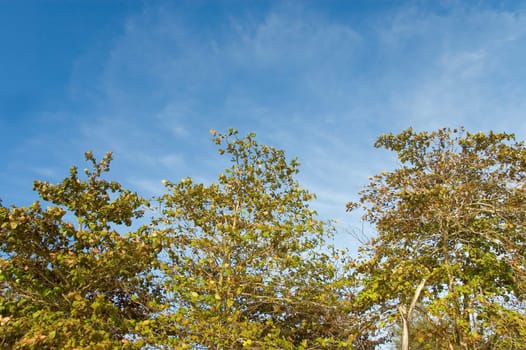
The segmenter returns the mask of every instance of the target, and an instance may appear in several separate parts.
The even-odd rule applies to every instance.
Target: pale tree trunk
[[[402,319],[402,339],[401,350],[409,350],[409,327],[411,319],[412,312],[414,308],[425,285],[427,278],[423,278],[414,293],[412,301],[408,309],[400,305],[398,309]]]
[[[403,328],[402,329],[402,336],[401,349],[404,350],[409,350],[409,333],[408,316],[406,313],[405,307],[400,306],[399,308],[400,316],[401,314]]]

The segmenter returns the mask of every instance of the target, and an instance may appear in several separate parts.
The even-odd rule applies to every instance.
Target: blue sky
[[[92,149],[99,158],[107,151],[115,152],[111,177],[147,197],[162,193],[161,179],[176,181],[187,176],[209,182],[227,165],[210,141],[209,129],[238,128],[242,134],[255,131],[260,141],[284,149],[290,157],[298,156],[302,164],[300,181],[319,196],[314,206],[325,217],[339,219],[342,231],[360,226],[359,218],[345,214],[345,202],[354,200],[369,176],[397,165],[393,155],[372,146],[377,136],[386,132],[397,132],[411,126],[419,130],[463,126],[472,131],[513,131],[520,140],[526,138],[526,5],[519,1],[333,1],[228,1],[38,0],[0,1],[0,194],[4,205],[29,203],[36,198],[31,190],[33,179],[60,182],[74,163],[83,169],[83,152]],[[338,238],[345,245],[347,235]]]

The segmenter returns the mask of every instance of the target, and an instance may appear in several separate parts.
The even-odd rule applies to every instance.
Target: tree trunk
[[[406,313],[405,307],[399,306],[399,311],[401,315],[402,321],[402,333],[401,350],[409,350],[409,325],[408,323],[409,313]]]
[[[412,312],[414,308],[425,285],[427,278],[423,278],[414,293],[412,301],[408,309],[400,305],[398,309],[401,316],[403,329],[402,330],[402,339],[401,350],[409,350],[409,326]]]

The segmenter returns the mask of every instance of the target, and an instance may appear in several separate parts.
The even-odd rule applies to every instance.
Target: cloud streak
[[[211,180],[227,163],[218,156],[209,140],[208,129],[224,130],[235,126],[243,133],[255,130],[260,141],[285,149],[290,156],[298,156],[303,165],[299,179],[318,194],[319,213],[326,217],[336,217],[346,226],[362,226],[358,218],[344,214],[345,200],[352,200],[369,175],[397,165],[393,156],[372,146],[376,137],[385,132],[397,132],[410,126],[420,129],[465,125],[469,130],[512,130],[521,138],[526,138],[526,125],[523,121],[526,99],[526,68],[526,16],[522,8],[507,9],[465,5],[455,2],[431,8],[411,2],[393,7],[386,11],[373,11],[357,17],[332,16],[330,11],[320,11],[321,3],[291,2],[272,3],[263,9],[250,4],[231,11],[206,13],[207,7],[198,2],[147,5],[139,12],[128,17],[120,33],[77,58],[69,90],[68,103],[51,113],[58,116],[77,115],[60,133],[72,146],[57,155],[56,166],[80,157],[71,154],[90,148],[101,154],[107,150],[115,151],[115,177],[152,195],[163,189],[157,181],[165,177],[175,181],[187,175]],[[27,153],[35,150],[35,142],[26,140],[18,147]],[[55,149],[57,144],[41,133],[34,138]],[[48,162],[33,164],[34,169],[48,169]]]

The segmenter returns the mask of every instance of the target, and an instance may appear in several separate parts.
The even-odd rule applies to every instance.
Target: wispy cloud
[[[262,139],[284,148],[292,155],[299,155],[304,163],[303,179],[317,189],[324,214],[341,212],[346,198],[356,192],[370,174],[392,163],[388,155],[372,148],[375,137],[383,132],[398,131],[409,126],[425,129],[462,124],[474,129],[511,128],[523,134],[525,130],[520,122],[526,91],[520,79],[526,72],[518,70],[517,60],[526,54],[521,44],[525,39],[526,18],[521,14],[488,9],[481,11],[453,5],[443,14],[412,6],[399,7],[396,11],[373,16],[361,27],[352,23],[334,22],[299,3],[274,6],[268,13],[236,16],[231,16],[207,31],[192,32],[196,26],[175,7],[149,7],[139,15],[129,19],[123,35],[118,39],[108,55],[100,79],[105,98],[96,121],[103,127],[92,129],[121,153],[158,154],[171,147],[183,152],[204,152],[200,162],[208,165],[183,164],[190,169],[211,169],[214,148],[207,144],[206,129],[232,126],[257,131]],[[159,141],[159,134],[170,139]]]
[[[240,128],[241,133],[255,130],[260,141],[285,149],[290,156],[298,156],[302,164],[301,181],[317,194],[320,214],[346,221],[345,225],[360,225],[359,218],[344,213],[345,201],[356,199],[359,188],[366,183],[368,176],[397,165],[393,155],[372,147],[378,134],[399,131],[410,126],[421,129],[463,125],[470,129],[514,131],[521,138],[525,138],[526,76],[526,14],[520,6],[510,9],[443,1],[432,8],[416,1],[394,6],[387,11],[366,12],[359,17],[332,16],[330,11],[317,11],[324,2],[270,2],[266,8],[249,5],[219,14],[206,14],[208,21],[202,19],[206,6],[199,2],[161,2],[144,6],[143,10],[128,17],[120,32],[78,57],[70,84],[68,102],[49,113],[58,117],[51,122],[58,126],[53,137],[39,133],[19,146],[27,154],[49,143],[61,160],[57,165],[82,158],[71,153],[90,148],[100,154],[107,150],[115,151],[114,177],[151,194],[161,191],[160,179],[178,179],[189,175],[209,182],[226,164],[209,141],[208,129]],[[45,168],[46,162],[35,162],[33,168]]]
[[[482,129],[520,127],[518,131],[524,135],[523,124],[513,126],[521,117],[526,90],[520,82],[526,77],[517,60],[526,59],[526,52],[523,48],[526,40],[526,18],[524,12],[510,13],[505,11],[468,9],[460,7],[451,9],[447,15],[435,15],[412,9],[402,10],[392,20],[388,28],[378,31],[386,54],[400,64],[399,68],[400,72],[391,83],[393,87],[391,108],[397,114],[402,116],[401,121],[412,121],[418,128],[434,128],[439,126],[464,124],[470,128]],[[401,74],[405,74],[405,79],[401,79]],[[394,88],[397,83],[398,89]]]
[[[133,186],[134,190],[138,192],[143,196],[148,198],[155,197],[162,195],[166,190],[162,183],[162,178],[161,180],[148,178],[132,178],[127,181]]]

